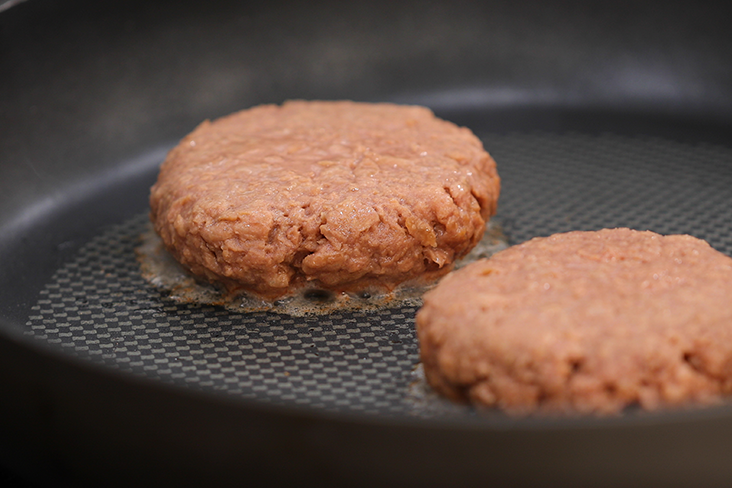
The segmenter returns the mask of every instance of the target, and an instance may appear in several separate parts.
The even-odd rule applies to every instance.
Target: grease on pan
[[[136,249],[137,258],[140,263],[143,277],[156,288],[168,294],[171,299],[179,303],[194,303],[221,306],[231,311],[242,312],[272,311],[295,316],[302,316],[310,314],[323,314],[338,310],[356,309],[363,310],[374,310],[396,306],[420,306],[422,294],[435,286],[435,283],[425,284],[406,283],[398,286],[391,292],[374,289],[351,293],[343,292],[339,293],[315,287],[301,287],[294,295],[273,301],[265,300],[250,294],[229,295],[224,288],[199,281],[181,266],[166,250],[161,240],[150,227],[142,236],[142,242]],[[508,247],[507,239],[500,225],[492,220],[486,224],[486,231],[476,247],[464,258],[455,264],[455,270],[479,259],[489,257],[499,251]]]

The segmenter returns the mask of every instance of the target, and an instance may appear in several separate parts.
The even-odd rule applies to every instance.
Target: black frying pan
[[[0,12],[0,291],[0,460],[7,476],[45,485],[207,485],[252,484],[396,485],[727,486],[732,480],[732,406],[649,414],[630,411],[617,418],[511,419],[497,412],[479,413],[432,398],[419,381],[413,306],[294,319],[283,315],[231,313],[212,307],[177,304],[141,279],[133,253],[146,226],[147,194],[165,152],[201,121],[256,104],[294,98],[347,99],[425,104],[443,117],[473,128],[497,161],[504,185],[497,221],[512,243],[565,230],[623,226],[697,235],[732,255],[732,35],[724,2],[384,2],[349,4],[334,2],[102,2],[31,0]]]

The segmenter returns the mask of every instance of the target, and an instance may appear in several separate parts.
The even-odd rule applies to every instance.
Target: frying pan
[[[0,17],[0,117],[0,459],[6,478],[46,486],[234,485],[441,486],[503,485],[516,486],[728,486],[732,480],[732,405],[651,413],[629,411],[612,418],[511,418],[496,412],[478,412],[434,398],[420,379],[412,306],[296,318],[274,313],[244,313],[176,302],[141,279],[134,252],[146,227],[148,189],[167,150],[201,121],[255,105],[295,98],[388,101],[429,105],[438,115],[473,129],[497,161],[504,187],[496,220],[511,244],[554,232],[622,226],[696,235],[732,255],[732,35],[724,2],[525,1],[378,2],[110,2],[31,0],[4,4]]]

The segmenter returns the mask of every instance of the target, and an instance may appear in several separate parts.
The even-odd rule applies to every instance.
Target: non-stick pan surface
[[[732,481],[732,406],[651,414],[629,411],[617,418],[515,419],[494,411],[481,413],[435,398],[420,380],[413,305],[297,318],[275,313],[237,313],[214,307],[177,303],[142,279],[135,251],[147,226],[147,194],[165,153],[198,122],[255,104],[294,98],[343,98],[425,104],[442,116],[474,130],[497,161],[504,187],[496,220],[511,244],[554,232],[624,226],[666,233],[690,233],[732,256],[732,36],[722,18],[723,4],[582,2],[361,4],[237,3],[196,4],[47,2],[32,0],[0,13],[2,39],[2,146],[0,226],[0,388],[0,448],[2,463],[23,477],[47,485],[220,485],[241,483],[429,486],[433,485],[722,486]]]

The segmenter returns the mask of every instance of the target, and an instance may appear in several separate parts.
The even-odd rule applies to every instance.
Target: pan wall
[[[105,171],[154,146],[170,145],[204,119],[217,117],[254,104],[297,98],[384,100],[426,104],[438,111],[533,108],[594,109],[695,117],[701,121],[728,122],[732,119],[732,41],[724,2],[536,1],[328,2],[224,2],[29,0],[0,13],[0,119],[1,221],[13,217],[18,209],[94,172]],[[523,117],[494,123],[497,130],[536,125],[556,126],[558,120]]]

